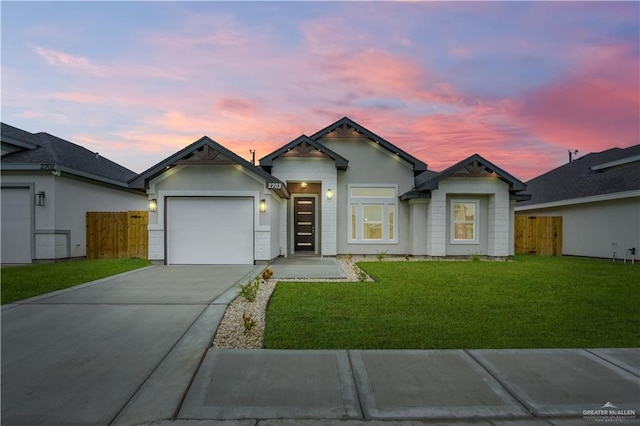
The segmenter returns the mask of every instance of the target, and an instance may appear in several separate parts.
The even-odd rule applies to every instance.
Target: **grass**
[[[6,304],[87,282],[150,265],[149,260],[137,259],[97,259],[89,260],[34,264],[2,268],[0,272],[1,284],[1,304]]]
[[[511,262],[371,262],[358,264],[377,282],[349,283],[278,282],[268,307],[265,343],[266,348],[320,349],[347,349],[556,348],[579,347],[640,347],[640,266],[580,258],[522,256]]]

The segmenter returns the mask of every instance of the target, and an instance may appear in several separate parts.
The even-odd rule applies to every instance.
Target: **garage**
[[[167,264],[254,264],[254,199],[249,197],[168,197],[166,209]]]
[[[19,263],[32,263],[32,253],[31,246],[32,240],[31,217],[31,192],[29,188],[25,187],[3,187],[1,190],[1,212],[2,216],[1,233],[2,248],[1,255],[1,261],[4,264]]]

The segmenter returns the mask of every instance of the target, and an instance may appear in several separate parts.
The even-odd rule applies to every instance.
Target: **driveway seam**
[[[201,318],[204,313],[206,309],[206,305],[204,305],[202,310],[195,320],[186,328],[184,332],[176,341],[160,360],[126,401],[111,420],[107,423],[110,425],[114,423],[120,415],[153,375],[179,344],[185,336],[197,321]]]

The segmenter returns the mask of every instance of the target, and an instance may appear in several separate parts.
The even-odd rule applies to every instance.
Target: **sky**
[[[640,2],[270,2],[1,2],[1,122],[32,132],[47,132],[85,147],[139,173],[205,135],[249,160],[253,148],[258,159],[303,134],[310,135],[345,116],[427,163],[430,170],[440,171],[476,152],[525,182],[568,161],[568,150],[579,150],[579,155],[640,144]]]

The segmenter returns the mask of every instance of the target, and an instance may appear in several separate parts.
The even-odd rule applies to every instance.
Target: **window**
[[[396,214],[398,201],[396,186],[385,186],[349,185],[349,202],[350,206],[349,213],[349,242],[375,243],[396,242],[397,238],[396,234],[397,220]]]
[[[478,231],[479,202],[476,200],[451,200],[451,243],[458,244],[479,244]]]

